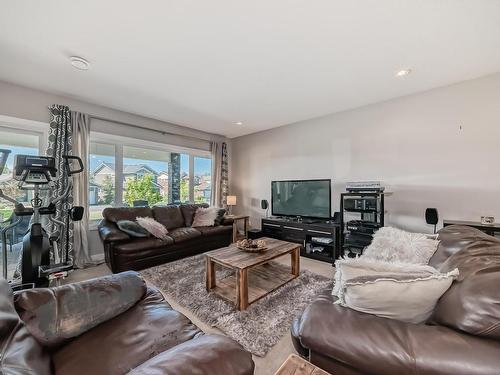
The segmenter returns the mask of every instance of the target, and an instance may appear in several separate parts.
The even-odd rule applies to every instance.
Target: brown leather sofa
[[[232,219],[225,218],[221,225],[195,228],[191,227],[195,212],[198,207],[209,207],[205,204],[183,204],[183,205],[129,208],[106,208],[103,212],[103,219],[98,227],[100,236],[104,246],[105,258],[107,264],[114,273],[129,270],[139,270],[222,247],[228,246],[232,239]],[[133,238],[118,229],[116,222],[120,220],[135,220],[138,217],[151,217],[164,225],[169,230],[168,239],[162,240],[153,237],[139,238]]]
[[[254,371],[254,364],[250,354],[234,341],[224,336],[216,335],[206,335],[187,318],[171,308],[158,291],[147,286],[137,273],[131,271],[54,288],[41,288],[17,292],[14,297],[6,280],[0,280],[0,374],[7,375],[35,374],[40,375],[52,374],[77,375],[167,374],[172,375],[198,374],[215,375],[227,374],[238,375],[251,375]]]
[[[458,267],[460,276],[440,299],[431,318],[424,324],[411,324],[359,312],[333,304],[331,290],[324,291],[304,312],[301,317],[294,321],[291,331],[295,348],[302,355],[309,358],[312,363],[336,375],[372,374],[376,375],[411,374],[495,375],[500,373],[500,240],[469,227],[449,226],[439,232],[440,245],[429,264],[446,272]]]

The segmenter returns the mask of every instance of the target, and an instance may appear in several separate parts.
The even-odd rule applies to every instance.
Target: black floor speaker
[[[427,225],[428,224],[434,225],[434,233],[436,233],[436,227],[438,223],[439,220],[438,216],[438,212],[436,208],[427,208],[425,212],[425,217]]]

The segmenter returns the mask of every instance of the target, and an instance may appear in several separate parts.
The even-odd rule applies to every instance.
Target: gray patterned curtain
[[[213,189],[211,199],[211,205],[218,207],[226,207],[226,200],[228,193],[228,164],[227,145],[223,142],[221,143],[214,141],[211,143],[212,165],[212,183]]]
[[[56,182],[55,188],[52,192],[52,198],[62,195],[68,182],[68,178],[64,165],[63,155],[72,155],[72,150],[73,138],[70,111],[68,106],[54,104],[49,107],[50,117],[47,156],[55,157],[59,176],[62,172],[64,177]],[[72,192],[65,202],[57,202],[55,218],[66,223],[67,213],[72,204]],[[66,248],[66,233],[61,233],[60,239],[58,245],[58,254],[51,254],[52,259],[56,261],[63,261]],[[73,250],[73,223],[69,222],[68,258],[65,260],[72,263],[74,259]],[[50,232],[57,230],[51,222]]]
[[[229,190],[228,177],[229,172],[228,171],[228,159],[227,144],[223,141],[222,146],[221,154],[222,152],[221,161],[221,169],[220,188],[220,192],[221,206],[226,208],[227,204],[227,198]]]
[[[73,251],[74,265],[79,268],[83,268],[89,265],[93,265],[97,263],[92,261],[89,250],[87,234],[88,229],[89,213],[88,184],[89,186],[88,175],[89,167],[88,162],[89,158],[90,136],[90,119],[88,115],[80,112],[70,111],[73,136],[72,153],[82,159],[84,166],[84,172],[73,175],[73,204],[77,206],[84,206],[84,215],[81,221],[73,222]]]
[[[212,183],[211,202],[211,206],[216,207],[222,207],[221,203],[220,194],[220,187],[221,165],[221,146],[218,142],[214,141],[211,144],[212,168],[212,177],[211,175]]]

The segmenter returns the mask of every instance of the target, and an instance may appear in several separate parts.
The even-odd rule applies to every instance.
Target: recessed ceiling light
[[[88,61],[85,59],[81,57],[75,56],[71,56],[70,59],[71,65],[77,69],[82,70],[88,70],[90,65]]]
[[[398,71],[396,74],[397,77],[403,77],[408,75],[412,72],[411,69],[405,69]]]
[[[243,122],[239,121],[234,124],[240,126],[243,125]]]

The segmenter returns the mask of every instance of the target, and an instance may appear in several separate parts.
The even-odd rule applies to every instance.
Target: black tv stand
[[[315,219],[309,219],[297,220],[297,218],[283,217],[272,217],[270,218],[263,218],[261,223],[262,233],[264,236],[301,244],[301,256],[332,263],[340,256],[340,223],[335,223],[325,220]],[[328,238],[331,242],[327,244],[319,243],[313,240],[319,237],[322,238]],[[323,251],[312,252],[311,248],[323,248]]]
[[[322,224],[327,224],[331,222],[329,220],[319,219],[310,218],[294,217],[286,217],[272,216],[265,219],[281,221],[298,223],[311,224],[321,223]]]

